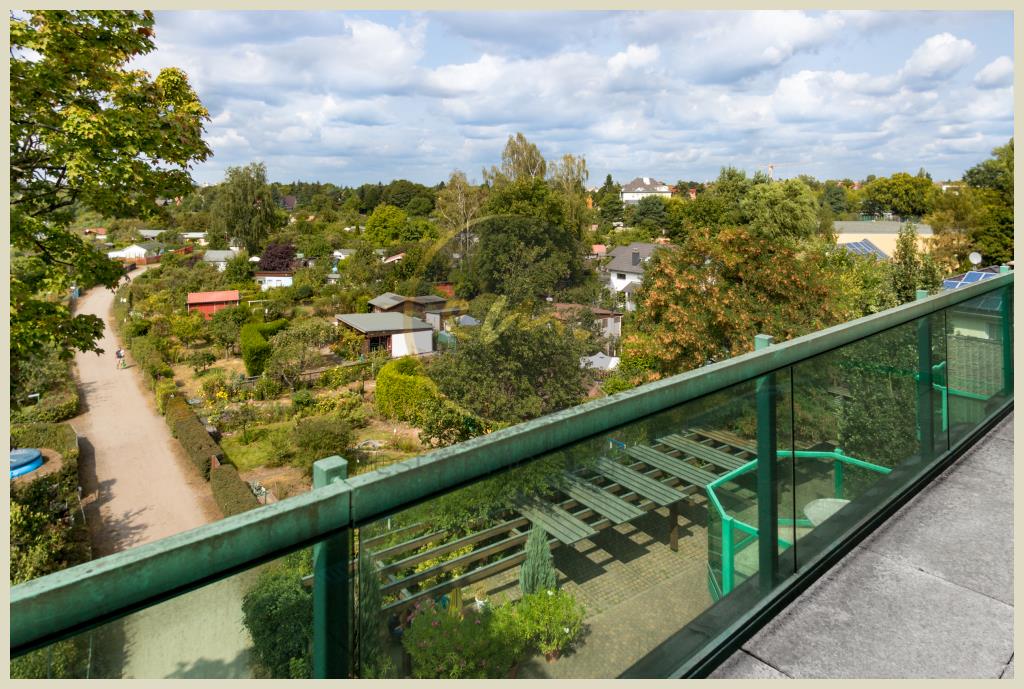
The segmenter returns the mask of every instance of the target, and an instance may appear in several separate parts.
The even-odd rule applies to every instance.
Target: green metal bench
[[[630,447],[625,450],[626,454],[654,467],[677,477],[700,488],[704,488],[718,477],[705,470],[695,467],[678,458],[673,457],[649,447],[640,445]]]
[[[658,442],[669,447],[715,465],[727,471],[732,471],[746,465],[749,460],[743,460],[732,454],[708,446],[678,434],[674,434],[658,439]]]
[[[595,470],[608,479],[663,507],[671,505],[677,502],[685,496],[678,491],[657,480],[623,465],[613,460],[602,457],[597,460],[594,466]]]
[[[645,515],[645,511],[634,505],[588,482],[575,477],[567,477],[566,487],[562,490],[570,497],[580,503],[592,509],[599,514],[607,518],[615,524],[621,524]]]
[[[536,499],[527,498],[519,502],[516,507],[520,514],[528,519],[533,523],[541,526],[549,534],[564,544],[569,545],[596,535],[597,531],[562,508],[552,504]]]

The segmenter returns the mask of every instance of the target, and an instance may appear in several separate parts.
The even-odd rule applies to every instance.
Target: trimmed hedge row
[[[173,378],[173,371],[164,359],[151,336],[146,335],[133,338],[130,343],[129,347],[135,360],[143,374],[143,378],[150,389],[155,389],[158,378]]]
[[[259,503],[247,483],[239,477],[237,469],[233,465],[227,464],[213,469],[210,473],[210,484],[214,499],[226,518],[258,507]]]
[[[439,404],[442,396],[435,383],[425,375],[422,363],[418,359],[408,358],[400,358],[385,364],[377,375],[375,393],[375,406],[378,412],[386,417],[421,425],[426,419],[431,408]]]
[[[165,406],[165,419],[173,434],[179,441],[193,464],[204,478],[209,480],[210,472],[211,458],[216,457],[219,461],[223,461],[224,457],[223,451],[208,433],[205,427],[183,398],[175,396],[168,399]]]
[[[15,424],[11,425],[10,440],[11,447],[43,448],[50,448],[62,454],[65,469],[70,464],[75,464],[76,484],[77,486],[77,462],[79,455],[77,435],[70,425],[62,423],[32,423],[28,424]]]
[[[285,327],[288,322],[285,318],[265,323],[252,323],[242,326],[240,333],[240,343],[241,355],[249,376],[256,376],[262,374],[271,352],[270,344],[267,339]]]
[[[43,394],[37,404],[20,408],[11,414],[12,423],[55,423],[73,417],[78,413],[80,401],[78,392],[73,380],[69,380],[66,387]]]

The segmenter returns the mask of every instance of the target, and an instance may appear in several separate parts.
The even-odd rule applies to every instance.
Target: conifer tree
[[[557,588],[557,577],[548,543],[548,536],[544,528],[535,524],[532,529],[526,545],[526,559],[520,569],[520,585],[523,595],[528,595],[539,591]]]

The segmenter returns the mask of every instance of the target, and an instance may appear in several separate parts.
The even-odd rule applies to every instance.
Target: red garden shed
[[[187,297],[187,306],[188,312],[197,311],[201,312],[208,321],[216,311],[229,307],[240,305],[240,296],[238,290],[226,290],[207,292],[189,293]]]

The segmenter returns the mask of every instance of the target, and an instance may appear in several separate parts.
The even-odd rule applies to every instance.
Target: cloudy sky
[[[752,171],[774,162],[778,178],[805,173],[821,178],[854,178],[927,168],[936,179],[956,178],[1011,137],[1013,125],[1012,15],[1008,12],[554,12],[548,13],[169,11],[156,13],[157,50],[137,62],[151,72],[169,64],[184,68],[211,115],[206,136],[215,156],[195,171],[200,183],[219,182],[226,167],[262,159],[272,181],[317,180],[349,185],[403,178],[434,185],[459,168],[478,181],[481,168],[498,162],[508,134],[522,131],[549,159],[568,153],[586,156],[592,185],[611,173],[618,182],[648,175],[668,181],[714,178],[722,166],[732,165]]]

